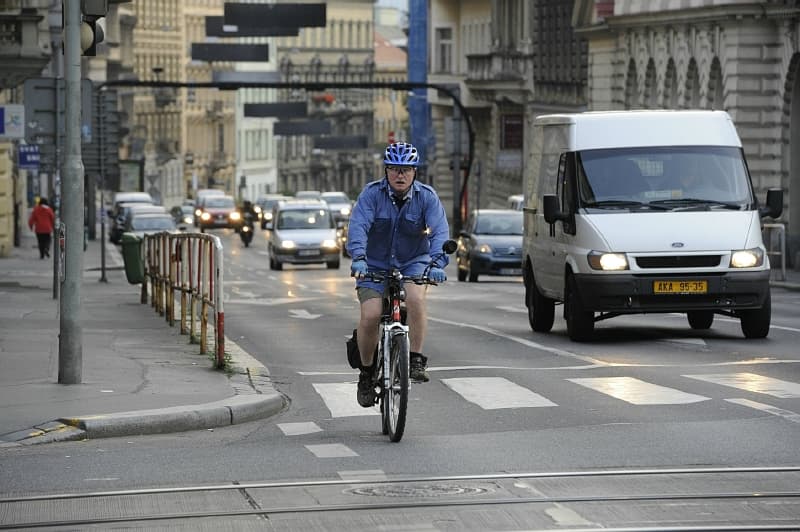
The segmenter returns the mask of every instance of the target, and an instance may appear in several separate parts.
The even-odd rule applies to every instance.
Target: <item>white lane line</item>
[[[674,389],[657,385],[629,377],[612,377],[608,378],[576,378],[567,380],[632,404],[638,405],[687,404],[709,400],[708,397],[688,393]]]
[[[498,306],[496,307],[497,309],[506,311],[510,312],[521,313],[527,313],[527,308],[521,305],[511,306],[513,305],[509,305],[505,306]]]
[[[779,398],[800,398],[800,384],[781,380],[752,373],[732,373],[726,374],[684,375],[682,376],[724,386],[732,387],[747,391],[765,394]]]
[[[343,383],[313,383],[313,387],[322,398],[325,405],[330,411],[333,418],[342,417],[380,415],[377,406],[372,408],[363,408],[357,403],[356,396],[357,383],[349,382]]]
[[[610,365],[606,362],[587,356],[581,355],[521,338],[503,333],[489,327],[470,324],[437,318],[428,316],[428,320],[445,324],[457,327],[476,329],[523,345],[558,355],[572,358],[583,361],[596,366],[606,367]]]
[[[445,385],[468,401],[473,403],[486,410],[509,408],[548,407],[557,405],[544,397],[501,377],[480,377],[476,378],[453,378],[441,380]]]
[[[384,481],[388,478],[383,470],[377,469],[375,470],[355,470],[339,471],[338,474],[342,480],[351,481]]]
[[[315,422],[294,422],[292,423],[279,423],[278,426],[283,432],[287,436],[303,435],[312,433],[321,432],[322,430]]]
[[[787,410],[742,398],[725,399],[728,402],[755,409],[786,419],[788,421],[796,423],[800,423],[800,414]]]
[[[357,457],[359,455],[347,446],[342,444],[320,444],[318,445],[306,445],[305,447],[317,457],[321,458]]]

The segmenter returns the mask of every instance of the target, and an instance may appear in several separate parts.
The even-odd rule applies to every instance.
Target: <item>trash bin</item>
[[[123,233],[121,237],[121,245],[126,277],[130,284],[141,284],[144,280],[144,266],[141,254],[141,249],[142,239],[133,233]]]

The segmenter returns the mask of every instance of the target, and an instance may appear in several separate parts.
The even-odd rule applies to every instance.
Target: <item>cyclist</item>
[[[449,227],[443,205],[433,187],[416,181],[416,174],[420,161],[417,149],[411,143],[397,142],[389,145],[384,152],[384,178],[367,184],[359,195],[349,221],[347,250],[352,259],[351,272],[357,279],[356,288],[360,306],[360,318],[357,329],[357,339],[362,365],[360,372],[357,399],[362,407],[374,406],[375,398],[371,367],[379,333],[379,323],[382,310],[384,285],[363,277],[369,271],[387,271],[392,268],[398,268],[404,276],[421,276],[431,260],[430,250],[438,251],[449,237]],[[407,320],[410,330],[410,379],[420,382],[428,382],[427,359],[422,353],[427,325],[425,300],[426,286],[408,283],[406,287]],[[450,259],[444,254],[433,265],[428,275],[431,281],[438,283],[446,280],[444,269]]]

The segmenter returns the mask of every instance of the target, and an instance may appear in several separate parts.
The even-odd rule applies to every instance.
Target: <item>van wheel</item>
[[[569,274],[566,281],[565,308],[565,317],[567,324],[567,331],[569,336],[572,341],[581,342],[591,339],[594,328],[594,316],[593,312],[585,310],[579,294],[577,290],[577,284],[573,275]]]
[[[526,278],[526,292],[528,299],[527,303],[529,324],[532,330],[536,332],[549,332],[552,328],[554,321],[554,315],[555,301],[543,295],[539,290],[532,275]]]
[[[771,297],[769,291],[762,307],[758,309],[748,310],[743,310],[739,312],[741,329],[745,337],[749,339],[765,338],[768,335],[771,321]]]
[[[709,329],[713,323],[714,317],[713,311],[703,310],[691,311],[687,312],[687,316],[688,322],[691,328],[697,330],[702,330]]]

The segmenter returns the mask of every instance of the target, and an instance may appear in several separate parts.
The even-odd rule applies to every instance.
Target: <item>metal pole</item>
[[[462,201],[461,178],[461,113],[458,105],[453,105],[453,153],[452,157],[453,177],[453,231],[455,235],[461,230],[461,199]],[[454,92],[459,95],[457,88]]]
[[[100,234],[101,238],[101,275],[99,282],[108,282],[106,275],[106,253],[105,222],[106,218],[104,194],[105,184],[105,158],[107,147],[104,128],[105,118],[105,92],[100,91],[96,91],[95,96],[98,100],[98,104],[99,116],[97,121],[99,130],[100,172],[101,181],[100,190],[100,220],[101,230]],[[91,204],[94,205],[93,197]]]
[[[64,2],[65,38],[64,46],[65,74],[65,152],[62,185],[62,219],[65,226],[65,253],[64,274],[60,304],[59,367],[58,382],[64,384],[81,384],[82,358],[82,331],[80,323],[80,291],[83,267],[83,234],[84,168],[81,156],[81,136],[80,127],[81,105],[81,91],[80,2]]]

